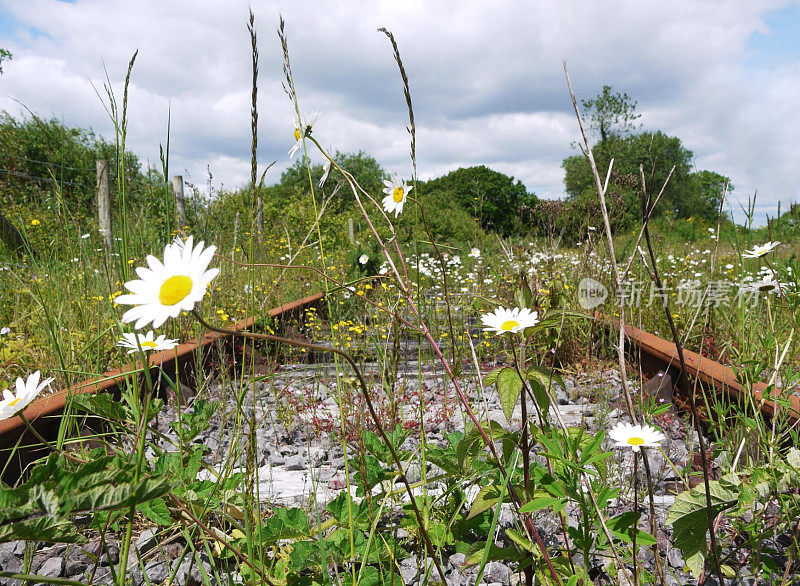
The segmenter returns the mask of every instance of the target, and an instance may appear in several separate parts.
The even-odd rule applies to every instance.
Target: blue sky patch
[[[770,12],[764,16],[765,23],[769,29],[768,33],[757,32],[750,36],[746,45],[746,51],[745,66],[753,68],[761,68],[770,69],[800,60],[800,6],[792,4]]]

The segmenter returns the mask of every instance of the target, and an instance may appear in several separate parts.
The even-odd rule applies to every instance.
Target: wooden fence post
[[[187,224],[186,219],[183,179],[181,175],[175,175],[172,179],[173,190],[175,199],[176,210],[176,214],[178,225],[178,231],[183,233],[184,228]]]
[[[111,220],[110,198],[109,175],[109,169],[108,160],[104,159],[100,159],[96,161],[96,194],[98,209],[98,220],[99,230],[103,238],[105,248],[107,252],[111,251],[113,244],[113,238]]]

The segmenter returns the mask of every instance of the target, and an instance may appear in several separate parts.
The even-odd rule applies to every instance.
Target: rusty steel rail
[[[697,353],[684,348],[683,352],[687,375],[695,379],[704,386],[726,394],[736,401],[743,402],[750,400],[759,408],[764,415],[773,416],[776,412],[776,403],[766,396],[768,384],[761,382],[755,382],[750,385],[744,385],[738,380],[732,368],[712,360]],[[656,376],[659,372],[676,371],[680,369],[680,362],[675,344],[638,328],[626,324],[624,329],[627,340],[631,345],[642,372],[650,376]],[[800,420],[800,398],[793,395],[786,397],[790,405],[780,408],[781,413],[794,421]],[[688,394],[691,390],[686,382],[680,390]],[[606,322],[610,328],[618,329],[618,323]]]
[[[49,439],[55,438],[68,397],[80,394],[105,392],[118,393],[121,385],[131,377],[145,372],[140,361],[133,366],[129,365],[81,382],[32,402],[24,411],[24,415],[40,434]],[[17,416],[0,421],[0,472],[5,480],[17,478],[26,465],[45,453],[42,448],[32,448],[27,445],[40,443],[27,429],[21,419]],[[196,353],[200,352],[200,359],[205,358],[212,344],[229,339],[231,335],[208,331],[202,338],[185,342],[170,350],[154,353],[148,357],[148,367],[155,376],[160,370],[173,377],[177,373],[185,375],[191,374]],[[242,331],[251,329],[260,317],[281,317],[318,304],[323,298],[323,294],[319,293],[308,297],[270,309],[262,316],[250,318],[237,322],[232,329]],[[14,452],[14,461],[8,461],[5,457],[16,444],[20,447]],[[183,385],[194,377],[182,376],[180,381]],[[207,366],[207,360],[201,360],[200,365]]]

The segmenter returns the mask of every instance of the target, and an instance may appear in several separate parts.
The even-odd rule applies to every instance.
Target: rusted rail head
[[[719,363],[685,348],[683,352],[687,375],[707,387],[725,393],[735,400],[742,402],[752,400],[752,404],[760,408],[763,414],[773,416],[776,411],[776,403],[765,396],[768,385],[762,382],[756,382],[751,385],[745,385],[738,381],[734,370],[728,366]],[[631,325],[626,325],[624,329],[627,340],[632,346],[638,362],[643,372],[652,377],[661,372],[676,371],[680,369],[680,362],[675,344]],[[800,398],[788,395],[789,406],[780,408],[783,415],[787,415],[794,421],[800,420]],[[690,387],[684,383],[682,390],[685,394],[691,391]],[[611,322],[609,326],[616,329],[619,324]]]
[[[80,382],[35,401],[25,409],[24,414],[40,434],[49,440],[57,437],[60,421],[68,397],[80,394],[106,392],[119,393],[121,387],[130,377],[143,373],[142,364],[138,361],[134,367],[128,366],[110,371],[91,379]],[[208,368],[208,361],[203,360],[209,355],[210,346],[216,342],[226,342],[232,336],[209,331],[202,339],[185,342],[173,349],[151,354],[148,359],[148,367],[155,378],[160,370],[172,377],[178,372],[182,386],[195,379],[191,374],[196,361]],[[30,449],[27,445],[39,443],[26,428],[19,416],[0,420],[0,471],[4,480],[11,481],[17,479],[25,466],[45,453],[42,449]],[[270,309],[263,317],[284,318],[320,303],[324,294],[319,293],[308,297]],[[245,331],[253,328],[259,318],[255,317],[237,322],[232,329],[239,331]],[[13,460],[8,460],[13,446],[21,446],[15,451]]]

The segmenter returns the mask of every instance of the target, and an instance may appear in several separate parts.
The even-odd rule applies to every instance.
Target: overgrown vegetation
[[[567,201],[545,202],[512,178],[483,166],[463,168],[429,181],[416,181],[412,102],[406,85],[412,144],[411,182],[392,178],[366,153],[327,153],[297,105],[285,28],[280,22],[286,89],[298,112],[296,140],[325,159],[325,168],[301,157],[272,185],[190,195],[186,225],[177,225],[166,170],[142,172],[135,157],[124,152],[126,126],[110,92],[108,110],[121,134],[113,144],[53,120],[0,118],[5,173],[0,175],[1,211],[23,240],[8,236],[0,258],[0,386],[18,389],[0,402],[0,417],[30,427],[22,410],[45,385],[27,374],[42,369],[61,387],[121,365],[143,372],[122,384],[119,399],[107,393],[71,395],[56,440],[26,435],[50,453],[0,490],[0,541],[79,543],[97,539],[115,584],[128,584],[135,570],[150,582],[133,537],[144,524],[158,528],[159,540],[179,543],[183,556],[205,561],[202,582],[233,584],[400,584],[406,560],[415,560],[417,583],[447,583],[448,559],[459,553],[458,570],[475,567],[478,584],[490,562],[503,561],[527,584],[671,583],[658,544],[672,543],[695,580],[743,575],[784,584],[798,573],[800,466],[792,392],[800,382],[796,337],[800,325],[795,206],[761,231],[735,225],[719,211],[730,181],[713,171],[692,171],[691,153],[678,138],[659,132],[635,132],[635,102],[609,88],[582,104],[601,140],[565,161]],[[615,368],[620,381],[613,406],[606,388],[596,398],[598,412],[641,425],[596,429],[566,423],[559,405],[568,394],[567,375],[606,364],[615,347],[603,317],[616,318],[663,334],[676,328],[675,343],[733,366],[737,381],[749,390],[760,380],[775,412],[767,419],[755,401],[739,403],[697,387],[682,398],[690,416],[650,396],[620,350]],[[327,501],[323,490],[302,507],[263,503],[259,493],[265,477],[259,384],[279,380],[278,359],[300,361],[331,357],[324,402],[310,390],[304,404],[288,391],[275,395],[266,409],[285,431],[294,420],[306,422],[309,460],[312,433],[325,435],[341,453],[344,478]],[[115,347],[120,335],[150,325],[178,341],[215,331],[238,338],[230,363],[218,362],[214,379],[201,379],[189,408],[157,397],[159,384],[176,400],[188,381],[160,366],[140,370],[149,348],[142,341],[131,355]],[[94,223],[92,165],[96,157],[113,160],[116,209],[114,246],[105,251]],[[327,293],[320,308],[308,308],[303,323],[280,324],[264,315],[269,308],[321,290]],[[677,466],[658,445],[665,437],[655,426],[699,447],[699,470],[691,453]],[[426,391],[433,372],[445,380],[431,417]],[[103,424],[90,443],[81,438],[75,425],[86,417]],[[230,428],[225,451],[209,443],[211,423]],[[603,307],[583,304],[586,282],[609,296]],[[418,371],[416,388],[400,385],[400,368],[411,364]],[[675,498],[665,521],[655,513],[655,498]],[[656,478],[650,467],[657,457],[670,471],[670,479]],[[230,331],[234,323],[254,317],[254,332]],[[255,84],[258,67],[254,19],[250,17]],[[405,74],[393,35],[386,33],[405,82]],[[596,188],[614,158],[607,191]],[[411,360],[400,350],[409,340],[417,343]],[[257,140],[253,139],[253,178],[257,177]],[[263,203],[263,229],[258,220],[258,197]],[[23,571],[18,580],[42,580]],[[311,470],[316,491],[321,471]]]

